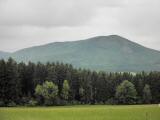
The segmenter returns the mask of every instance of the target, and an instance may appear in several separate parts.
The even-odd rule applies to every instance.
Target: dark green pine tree
[[[38,62],[35,67],[34,78],[34,82],[35,86],[38,84],[42,85],[45,81],[47,77],[47,69],[45,65],[39,62]]]
[[[0,60],[0,106],[5,106],[6,101],[7,103],[7,98],[6,97],[7,91],[6,86],[7,82],[6,78],[7,74],[5,73],[7,73],[6,68],[6,64],[4,60]]]
[[[97,101],[99,102],[103,102],[104,103],[107,99],[108,94],[107,91],[107,87],[106,74],[103,72],[99,72],[98,77],[97,90]]]
[[[5,97],[7,101],[4,102],[8,103],[14,102],[18,103],[19,101],[19,97],[21,93],[20,85],[20,81],[18,77],[18,73],[17,64],[12,58],[9,58],[6,64],[6,76],[5,78],[6,82],[5,87],[6,91],[5,93]]]
[[[93,74],[91,75],[91,79],[92,83],[91,81],[92,87],[92,98],[93,100],[92,101],[94,105],[97,101],[96,97],[97,99],[97,89],[98,79],[98,75],[96,71],[94,71],[90,74]]]
[[[47,66],[47,76],[46,80],[51,81],[56,84],[58,84],[57,78],[57,74],[55,66],[51,65],[49,66]]]

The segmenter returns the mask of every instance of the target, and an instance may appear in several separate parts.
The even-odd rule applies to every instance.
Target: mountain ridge
[[[94,38],[107,37],[112,37],[113,36],[120,37],[127,40],[127,41],[137,44],[141,46],[155,51],[160,52],[160,50],[155,49],[147,47],[136,42],[134,42],[130,40],[127,39],[127,38],[114,34],[115,35],[101,36],[97,36],[84,39],[81,39],[73,41],[65,41],[53,42],[40,45],[37,45],[33,46],[20,49],[17,50],[13,52],[8,52],[0,50],[0,54],[2,51],[2,53],[13,54],[11,53],[16,53],[16,52],[28,49],[32,48],[41,47],[46,45],[50,45],[60,43],[65,43],[76,42],[89,40]]]
[[[26,62],[30,61],[35,62],[41,61],[39,62],[54,62],[58,61],[72,64],[76,67],[78,67],[95,70],[114,71],[139,71],[146,70],[144,71],[156,70],[160,71],[160,51],[151,49],[144,46],[131,41],[123,37],[116,35],[111,35],[107,36],[98,36],[90,38],[84,40],[74,41],[59,42],[49,43],[44,45],[36,46],[31,47],[22,49],[12,53],[9,55],[18,61],[22,61]]]
[[[8,52],[0,51],[0,59],[7,57],[10,53]]]

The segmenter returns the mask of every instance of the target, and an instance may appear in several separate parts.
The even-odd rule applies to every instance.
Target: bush
[[[29,97],[22,97],[21,102],[22,105],[27,105],[30,99]]]
[[[0,107],[4,107],[5,105],[6,104],[2,101],[0,101]]]
[[[55,97],[57,98],[54,100],[54,105],[61,106],[67,105],[69,103],[65,100],[58,98],[60,97]]]
[[[117,104],[117,101],[113,98],[108,99],[105,103],[105,104],[109,105],[112,105]]]
[[[35,100],[31,100],[28,102],[28,106],[35,106],[39,103]]]
[[[69,103],[72,105],[78,105],[82,104],[78,101],[74,100]]]
[[[53,101],[49,99],[45,99],[44,105],[46,106],[50,106],[53,105]]]
[[[6,105],[9,107],[15,107],[16,105],[16,103],[12,101]]]
[[[142,98],[138,96],[137,99],[136,103],[139,104],[143,104]]]

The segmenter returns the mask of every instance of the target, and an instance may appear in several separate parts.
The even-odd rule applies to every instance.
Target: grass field
[[[83,106],[75,106],[55,107],[36,107],[34,108],[26,107],[4,108],[0,108],[0,120],[160,120],[160,107],[157,106],[159,105],[139,105],[121,106],[117,106],[97,105],[85,105]]]

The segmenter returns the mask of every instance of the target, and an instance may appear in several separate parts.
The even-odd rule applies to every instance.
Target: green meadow
[[[160,120],[160,107],[157,106],[159,105],[131,105],[121,106],[116,105],[111,106],[107,105],[84,105],[80,106],[72,106],[48,107],[15,107],[11,108],[3,107],[5,108],[0,108],[0,120]]]

